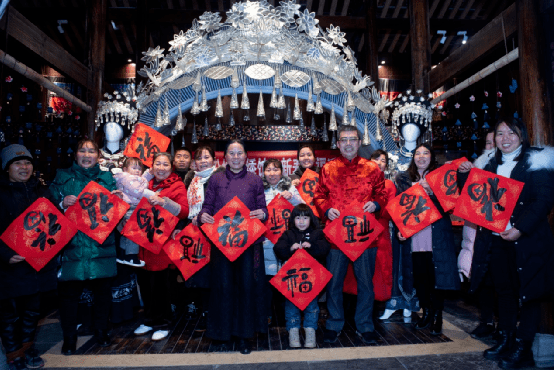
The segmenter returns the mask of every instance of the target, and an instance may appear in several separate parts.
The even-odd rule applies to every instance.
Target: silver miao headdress
[[[116,91],[112,94],[104,93],[105,100],[99,102],[96,113],[95,120],[96,125],[95,130],[99,127],[108,122],[114,122],[120,124],[121,126],[130,130],[137,121],[138,119],[138,110],[136,107],[136,97],[131,86],[128,91],[120,92]]]
[[[416,124],[420,129],[421,134],[430,129],[433,115],[434,104],[431,104],[432,94],[429,94],[427,98],[423,96],[422,90],[417,90],[415,95],[411,95],[411,90],[407,90],[405,94],[399,94],[398,96],[393,102],[392,122],[393,126],[393,134],[396,134],[401,131],[402,126],[408,123]]]

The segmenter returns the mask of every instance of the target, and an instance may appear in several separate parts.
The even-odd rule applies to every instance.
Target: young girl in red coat
[[[288,260],[299,249],[305,249],[309,254],[320,262],[324,261],[330,249],[330,244],[325,238],[323,230],[319,228],[319,222],[308,205],[302,204],[298,204],[293,210],[290,217],[288,230],[283,234],[274,246],[274,251],[277,258],[283,261]],[[291,302],[288,299],[285,303],[285,311],[286,327],[289,332],[289,346],[293,348],[301,347],[299,333],[301,318],[301,311]],[[317,297],[304,309],[304,329],[306,338],[304,346],[307,348],[315,348],[316,344],[315,335],[319,314],[318,298]]]

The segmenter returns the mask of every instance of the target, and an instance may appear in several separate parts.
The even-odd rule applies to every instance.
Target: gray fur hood
[[[531,147],[527,149],[527,162],[529,166],[529,170],[532,171],[545,170],[554,171],[554,147],[550,146],[546,146],[544,147]],[[478,168],[484,168],[493,157],[494,159],[495,155],[496,149],[492,149],[485,152],[475,160],[474,165]]]
[[[283,175],[277,185],[277,189],[282,192],[283,191],[287,191],[290,189],[292,180],[288,177]],[[264,174],[262,177],[264,187],[264,191],[270,188],[271,186],[267,181]]]

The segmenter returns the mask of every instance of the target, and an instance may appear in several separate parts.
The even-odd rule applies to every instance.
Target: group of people
[[[60,318],[64,337],[62,353],[70,355],[76,352],[79,300],[84,287],[94,293],[93,325],[97,342],[102,347],[112,343],[108,332],[112,281],[121,265],[131,266],[141,270],[138,283],[144,306],[144,322],[134,331],[138,336],[152,332],[152,341],[169,336],[176,283],[186,285],[185,292],[195,298],[215,350],[229,352],[235,339],[240,353],[247,354],[251,351],[250,339],[258,332],[267,332],[272,294],[269,280],[297,250],[303,249],[323,264],[333,275],[325,290],[328,315],[325,325],[323,342],[332,343],[338,339],[345,324],[343,286],[350,258],[326,238],[322,229],[348,209],[354,202],[375,215],[385,231],[352,263],[358,291],[354,318],[357,334],[365,344],[376,343],[377,337],[372,317],[376,292],[388,290],[384,295],[390,297],[381,319],[386,319],[401,308],[405,317],[422,309],[422,315],[413,327],[437,335],[441,333],[444,291],[460,289],[460,270],[470,277],[472,291],[489,280],[499,300],[499,342],[485,353],[485,357],[499,361],[502,367],[527,366],[532,360],[531,345],[539,324],[540,302],[552,289],[553,236],[546,218],[554,204],[554,171],[552,149],[530,148],[525,127],[519,120],[499,120],[493,135],[497,150],[484,161],[483,169],[526,183],[505,232],[498,233],[476,226],[472,256],[463,258],[466,267],[459,269],[450,216],[442,208],[425,177],[438,166],[432,147],[424,143],[414,148],[408,170],[400,173],[393,181],[384,179],[389,155],[377,149],[368,160],[358,155],[361,142],[361,133],[354,126],[341,126],[338,130],[339,157],[319,168],[315,166],[315,150],[309,145],[302,145],[298,151],[299,166],[290,178],[284,175],[281,161],[270,159],[264,163],[262,178],[246,170],[247,151],[242,140],[231,140],[225,147],[226,167],[216,167],[214,150],[207,146],[199,147],[193,154],[185,149],[177,150],[174,158],[168,153],[155,153],[152,168],[145,170],[137,159],[127,157],[119,174],[101,170],[98,163],[100,149],[94,141],[86,139],[77,144],[73,166],[59,171],[48,189],[33,176],[32,156],[24,146],[14,144],[2,149],[2,169],[8,174],[0,180],[0,233],[38,198],[44,196],[63,211],[77,202],[77,196],[90,181],[94,181],[121,197],[131,208],[115,231],[101,244],[79,231],[59,255],[38,272],[4,243],[0,243],[0,336],[9,358],[16,369],[41,367],[44,363],[32,346],[39,316],[41,292],[58,288]],[[294,206],[287,230],[275,244],[261,236],[232,263],[218,248],[212,248],[210,263],[185,282],[164,251],[154,254],[121,235],[120,231],[141,199],[146,197],[151,204],[162,207],[181,220],[172,234],[173,238],[189,223],[199,226],[214,223],[214,215],[236,196],[250,209],[250,218],[267,221],[267,206],[279,194]],[[407,239],[396,229],[389,233],[390,216],[385,208],[390,200],[415,184],[420,184],[443,215],[441,219]],[[319,305],[316,297],[303,312],[287,300],[283,306],[291,348],[301,347],[300,328],[304,328],[306,348],[316,347],[315,333],[319,319]],[[316,217],[295,188],[306,169],[319,172],[319,180],[313,200],[320,217]],[[465,161],[458,168],[458,181],[461,189],[473,164]],[[388,256],[393,265],[383,269],[380,253]],[[194,159],[196,171],[189,169]]]

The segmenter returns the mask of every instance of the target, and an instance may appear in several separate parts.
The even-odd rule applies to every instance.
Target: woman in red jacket
[[[135,331],[135,335],[143,335],[156,328],[157,330],[153,333],[152,340],[160,340],[168,336],[168,327],[171,317],[171,313],[169,267],[173,263],[162,249],[159,254],[155,254],[141,247],[139,256],[146,264],[144,273],[139,276],[139,284],[144,305],[145,315],[145,323],[140,325]],[[172,171],[172,159],[169,153],[162,152],[154,155],[152,168],[149,170],[154,177],[149,183],[149,189],[157,193],[148,198],[150,203],[162,207],[180,219],[185,219],[188,215],[189,211],[186,188],[179,176]]]

